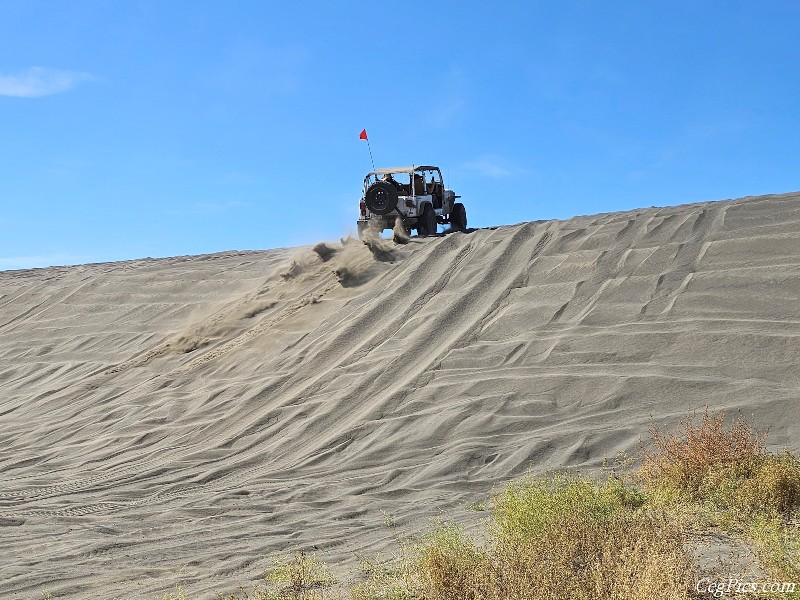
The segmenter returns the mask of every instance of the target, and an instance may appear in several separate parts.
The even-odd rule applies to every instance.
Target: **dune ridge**
[[[385,550],[392,543],[382,510],[405,532],[420,531],[436,515],[476,520],[468,505],[485,499],[495,485],[527,471],[568,466],[596,468],[619,451],[634,451],[652,419],[667,427],[697,408],[740,410],[769,431],[772,444],[800,452],[800,370],[800,194],[792,193],[527,223],[392,244],[379,240],[368,247],[352,240],[304,248],[142,260],[0,273],[0,597],[35,598],[44,585],[58,598],[154,596],[182,580],[200,598],[257,577],[270,553],[305,548],[336,565],[352,564],[356,555]]]

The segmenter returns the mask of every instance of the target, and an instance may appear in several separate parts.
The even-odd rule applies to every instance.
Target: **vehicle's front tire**
[[[455,203],[453,206],[450,217],[450,222],[453,229],[461,231],[465,231],[467,228],[467,218],[465,206],[461,203]]]
[[[435,235],[437,232],[437,222],[436,215],[430,204],[426,204],[421,215],[419,216],[417,226],[418,234],[424,236]]]

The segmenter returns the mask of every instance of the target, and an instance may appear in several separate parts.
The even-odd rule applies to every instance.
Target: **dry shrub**
[[[410,597],[428,600],[585,599],[630,600],[687,598],[693,576],[691,563],[684,549],[684,534],[675,521],[662,514],[640,509],[642,497],[616,480],[599,483],[576,477],[556,476],[513,483],[494,498],[494,518],[485,544],[478,544],[457,527],[440,525],[419,547],[408,574],[409,589],[415,593]]]
[[[330,590],[336,582],[335,578],[326,565],[314,556],[300,551],[290,560],[279,558],[272,560],[272,566],[264,573],[264,584],[254,586],[250,592],[241,587],[238,593],[230,594],[225,596],[218,594],[218,600],[332,600],[341,598],[341,594]]]
[[[689,417],[683,421],[678,434],[662,433],[655,425],[651,427],[652,445],[642,450],[643,461],[638,474],[649,490],[651,503],[667,503],[675,514],[693,507],[702,520],[717,524],[727,530],[741,533],[755,544],[756,552],[762,563],[777,580],[790,581],[800,579],[800,525],[796,519],[800,498],[800,461],[787,451],[780,454],[768,453],[765,448],[765,434],[756,432],[744,418],[739,416],[728,428],[724,428],[724,412],[713,416],[705,411],[698,426]]]
[[[787,451],[777,455],[767,455],[750,478],[742,484],[742,488],[739,493],[740,507],[753,510],[763,506],[771,507],[786,515],[790,514],[793,509],[800,504],[800,461]]]
[[[740,415],[727,430],[724,426],[724,411],[712,416],[706,409],[698,426],[690,416],[682,420],[677,433],[661,431],[656,424],[650,424],[651,446],[641,448],[643,461],[639,474],[650,488],[668,489],[694,500],[702,497],[704,485],[710,473],[724,469],[732,470],[739,477],[747,477],[760,463],[765,455],[765,434],[756,433],[745,418]]]
[[[491,598],[571,598],[635,600],[648,598],[686,598],[692,578],[692,567],[684,548],[684,534],[675,522],[662,514],[626,509],[599,520],[588,514],[564,514],[554,520],[537,536],[522,543],[501,543],[497,545],[494,563],[497,568],[499,594]]]
[[[502,539],[517,537],[529,538],[535,536],[553,521],[580,514],[594,520],[602,520],[626,507],[635,508],[644,504],[644,497],[618,479],[613,477],[600,484],[590,480],[567,474],[557,474],[551,477],[525,479],[509,483],[502,492],[492,499],[495,536]]]
[[[330,572],[325,564],[320,561],[313,555],[308,555],[301,551],[296,554],[291,561],[280,559],[275,560],[272,566],[265,574],[264,578],[269,588],[275,587],[284,597],[299,600],[308,600],[323,598],[322,590],[330,588],[335,582],[335,578]]]
[[[706,503],[715,510],[735,510],[750,513],[761,510],[775,510],[788,515],[800,502],[800,462],[788,452],[778,455],[766,452],[766,432],[758,433],[745,418],[739,415],[727,429],[724,424],[724,411],[712,416],[706,409],[698,426],[691,417],[684,418],[677,433],[663,432],[655,424],[651,425],[651,445],[641,449],[642,463],[638,475],[650,491],[667,499]]]
[[[483,549],[479,548],[471,538],[467,536],[461,528],[450,524],[439,523],[418,548],[411,572],[413,587],[423,592],[423,598],[441,599],[459,598],[465,600],[480,599],[486,571],[489,566],[489,556]]]

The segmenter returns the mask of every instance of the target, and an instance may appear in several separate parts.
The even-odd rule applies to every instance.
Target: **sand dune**
[[[739,409],[770,431],[772,445],[800,452],[800,193],[527,223],[411,241],[405,245],[326,244],[311,248],[221,254],[0,273],[0,598],[36,598],[43,585],[59,598],[153,597],[181,580],[200,599],[259,576],[270,553],[306,548],[344,569],[358,555],[384,550],[393,544],[382,510],[405,532],[420,532],[434,515],[475,520],[469,504],[485,500],[493,486],[527,471],[563,466],[594,468],[619,451],[634,451],[652,419],[670,427],[691,409]]]

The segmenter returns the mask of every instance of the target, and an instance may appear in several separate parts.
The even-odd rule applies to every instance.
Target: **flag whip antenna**
[[[368,139],[367,138],[368,145],[368,149],[370,154],[371,164],[372,162],[373,171],[375,170],[375,166],[374,161],[371,150],[371,147]]]
[[[371,151],[371,147],[368,136],[366,130],[367,129],[363,129],[359,136],[360,139],[365,140],[367,141],[371,162],[373,168],[373,172],[375,170],[375,166],[373,156]]]

